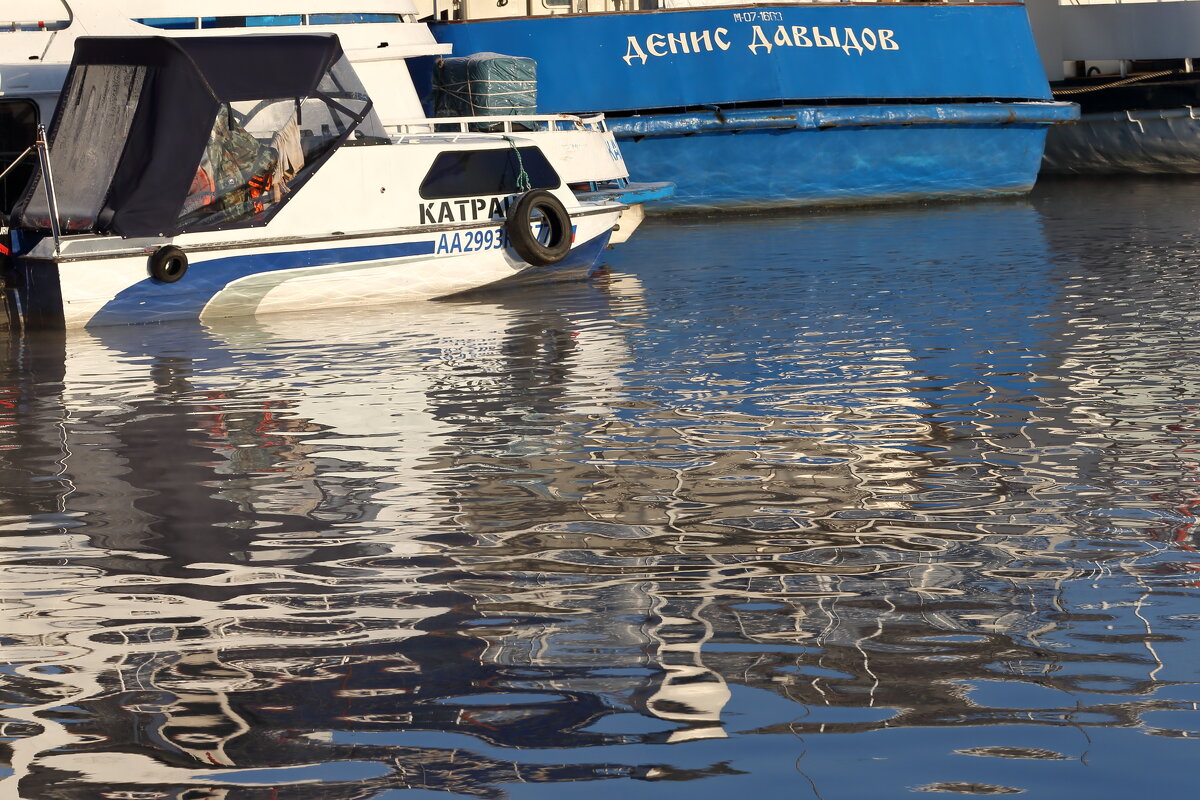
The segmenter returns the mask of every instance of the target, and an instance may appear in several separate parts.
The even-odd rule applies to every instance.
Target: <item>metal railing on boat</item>
[[[408,121],[388,122],[383,125],[389,133],[401,135],[424,133],[489,133],[522,134],[543,132],[590,131],[604,132],[607,128],[603,114],[589,115],[584,117],[565,114],[533,115],[520,115],[424,118]]]

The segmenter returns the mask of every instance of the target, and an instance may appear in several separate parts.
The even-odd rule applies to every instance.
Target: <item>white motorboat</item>
[[[79,39],[43,155],[43,168],[14,210],[11,297],[16,315],[29,326],[76,327],[376,304],[441,297],[496,284],[586,276],[595,268],[621,212],[620,203],[579,201],[545,153],[527,138],[500,134],[388,133],[334,34],[245,35],[201,37],[87,37]]]

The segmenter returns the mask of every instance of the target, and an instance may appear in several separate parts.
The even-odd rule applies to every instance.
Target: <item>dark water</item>
[[[826,213],[653,221],[611,257],[612,277],[597,282],[342,315],[285,316],[11,341],[0,391],[0,620],[0,797],[214,800],[317,798],[897,798],[916,792],[1106,798],[1191,796],[1200,727],[1200,380],[1200,182],[1065,182],[1020,200]]]

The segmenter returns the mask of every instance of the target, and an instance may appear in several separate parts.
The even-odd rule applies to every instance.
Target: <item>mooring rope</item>
[[[28,155],[33,152],[36,146],[32,145],[25,149],[13,162],[0,173],[0,181],[6,176]]]
[[[518,190],[523,192],[531,190],[531,181],[524,167],[522,157],[520,151],[512,137],[505,135],[504,139],[509,142],[512,149],[516,155],[519,171],[516,181]]]
[[[1097,86],[1073,87],[1053,90],[1052,95],[1056,97],[1086,93],[1129,84],[1174,74],[1178,70],[1166,70],[1132,77]]]

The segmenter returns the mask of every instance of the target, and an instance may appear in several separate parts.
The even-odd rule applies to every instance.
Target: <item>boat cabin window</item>
[[[34,143],[38,118],[37,105],[28,100],[0,100],[0,171],[6,168],[30,146]],[[0,212],[8,214],[22,194],[37,164],[37,157],[28,153],[0,182]]]
[[[303,17],[299,14],[281,14],[279,15],[236,16],[208,17],[201,18],[201,29],[257,27],[296,26],[303,25]]]
[[[560,187],[560,179],[539,148],[531,147],[443,152],[436,157],[420,188],[420,196],[425,199],[438,199],[516,194],[522,191],[518,179],[523,168],[528,177],[531,189],[554,189]]]
[[[398,23],[402,21],[401,15],[397,13],[321,13],[308,15],[308,25],[360,24],[389,23]]]
[[[305,98],[279,98],[227,103],[218,111],[178,221],[187,228],[197,223],[206,227],[251,219],[282,199],[290,190],[291,181],[307,166],[316,163],[333,149],[348,131],[358,125],[349,144],[383,144],[389,141],[373,114],[360,121],[370,108],[367,96],[341,80],[336,66],[322,82],[314,96]]]
[[[403,22],[401,14],[395,13],[316,13],[312,14],[285,14],[200,17],[159,17],[133,18],[134,22],[162,30],[180,30],[301,26],[306,25],[323,25],[389,23]]]

